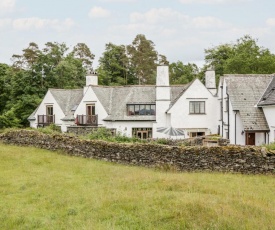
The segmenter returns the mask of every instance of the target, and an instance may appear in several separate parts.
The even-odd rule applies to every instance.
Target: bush
[[[275,142],[273,142],[267,145],[262,145],[265,147],[269,150],[275,150]]]
[[[42,133],[47,134],[61,133],[61,127],[54,124],[49,124],[51,125],[42,128],[38,128],[37,130]]]

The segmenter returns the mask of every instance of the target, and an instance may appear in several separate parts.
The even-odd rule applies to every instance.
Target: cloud
[[[0,10],[1,14],[2,12],[6,13],[4,12],[9,12],[13,10],[15,7],[15,0],[0,0]]]
[[[103,18],[108,17],[110,16],[110,12],[107,10],[101,7],[94,7],[90,10],[89,15],[89,17],[92,18]]]
[[[107,2],[111,3],[122,2],[135,2],[138,0],[100,0],[100,2]]]
[[[217,18],[208,16],[210,17],[199,17],[193,18],[192,22],[195,27],[200,28],[208,29],[213,28],[222,28],[226,27],[226,24],[221,20]]]
[[[151,24],[166,23],[177,22],[181,21],[188,20],[189,17],[180,13],[169,8],[162,8],[158,9],[152,9],[143,14],[135,12],[130,15],[130,21],[133,23],[142,23]]]
[[[275,18],[270,18],[266,20],[266,24],[269,26],[275,26]]]
[[[30,18],[21,18],[13,20],[12,23],[13,28],[17,30],[25,30],[40,29],[49,28],[54,29],[60,31],[64,30],[69,29],[75,25],[74,21],[72,19],[68,18],[64,20],[54,19],[45,19],[34,17]]]
[[[230,4],[234,3],[243,2],[248,2],[252,0],[180,0],[178,1],[184,4],[217,4],[232,3]]]
[[[0,19],[0,28],[7,26],[11,24],[12,20],[7,18],[8,19]]]

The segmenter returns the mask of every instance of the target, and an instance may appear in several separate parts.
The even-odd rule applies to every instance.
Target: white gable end
[[[38,115],[46,115],[47,113],[47,106],[52,106],[53,108],[53,114],[55,117],[55,123],[56,125],[60,125],[63,123],[61,119],[64,118],[65,114],[63,112],[55,99],[49,89],[43,100],[38,107],[34,115],[35,119],[31,124],[31,128],[32,127],[36,128],[38,125]]]
[[[91,87],[89,85],[86,90],[84,95],[81,101],[74,114],[75,118],[78,115],[86,115],[87,111],[86,112],[87,105],[95,105],[95,114],[99,115],[98,116],[98,123],[99,125],[103,125],[104,123],[103,119],[107,117],[108,115],[108,114],[101,103]]]
[[[171,114],[171,126],[173,127],[185,129],[187,133],[192,132],[203,132],[206,134],[210,134],[217,133],[218,128],[217,105],[217,98],[212,95],[200,81],[196,79],[181,96],[169,110],[168,113]]]

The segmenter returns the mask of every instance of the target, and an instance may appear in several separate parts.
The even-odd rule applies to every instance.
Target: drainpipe
[[[237,131],[236,118],[237,114],[237,110],[233,111],[235,112],[235,146],[236,144],[236,139]]]
[[[228,88],[226,88],[227,100],[228,114],[228,138],[230,141],[230,118],[229,113],[230,115],[229,110],[230,110],[229,107],[229,99]]]
[[[221,90],[221,116],[222,126],[221,130],[222,136],[223,138],[223,128],[224,130],[223,125],[223,86],[220,86]]]

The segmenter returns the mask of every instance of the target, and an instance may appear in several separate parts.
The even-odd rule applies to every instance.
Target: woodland
[[[205,49],[205,62],[204,66],[200,68],[194,63],[184,63],[180,61],[170,63],[164,54],[160,54],[155,48],[154,41],[148,40],[144,34],[138,34],[130,45],[118,45],[111,43],[105,44],[105,50],[99,60],[99,64],[96,69],[92,66],[95,56],[90,48],[85,43],[78,43],[70,50],[66,43],[48,42],[41,48],[34,42],[30,42],[28,46],[21,51],[21,54],[14,54],[11,58],[12,64],[0,63],[0,128],[19,127],[25,127],[29,126],[27,118],[35,109],[39,104],[49,88],[56,88],[69,89],[82,88],[85,84],[85,78],[86,74],[93,71],[97,72],[100,85],[116,86],[117,85],[145,85],[155,84],[156,70],[157,65],[169,65],[170,85],[185,84],[196,78],[203,80],[205,70],[210,67],[215,69],[217,81],[223,74],[270,74],[275,73],[275,54],[271,53],[269,49],[258,45],[258,40],[253,38],[249,35],[245,35],[234,42],[220,45]]]

